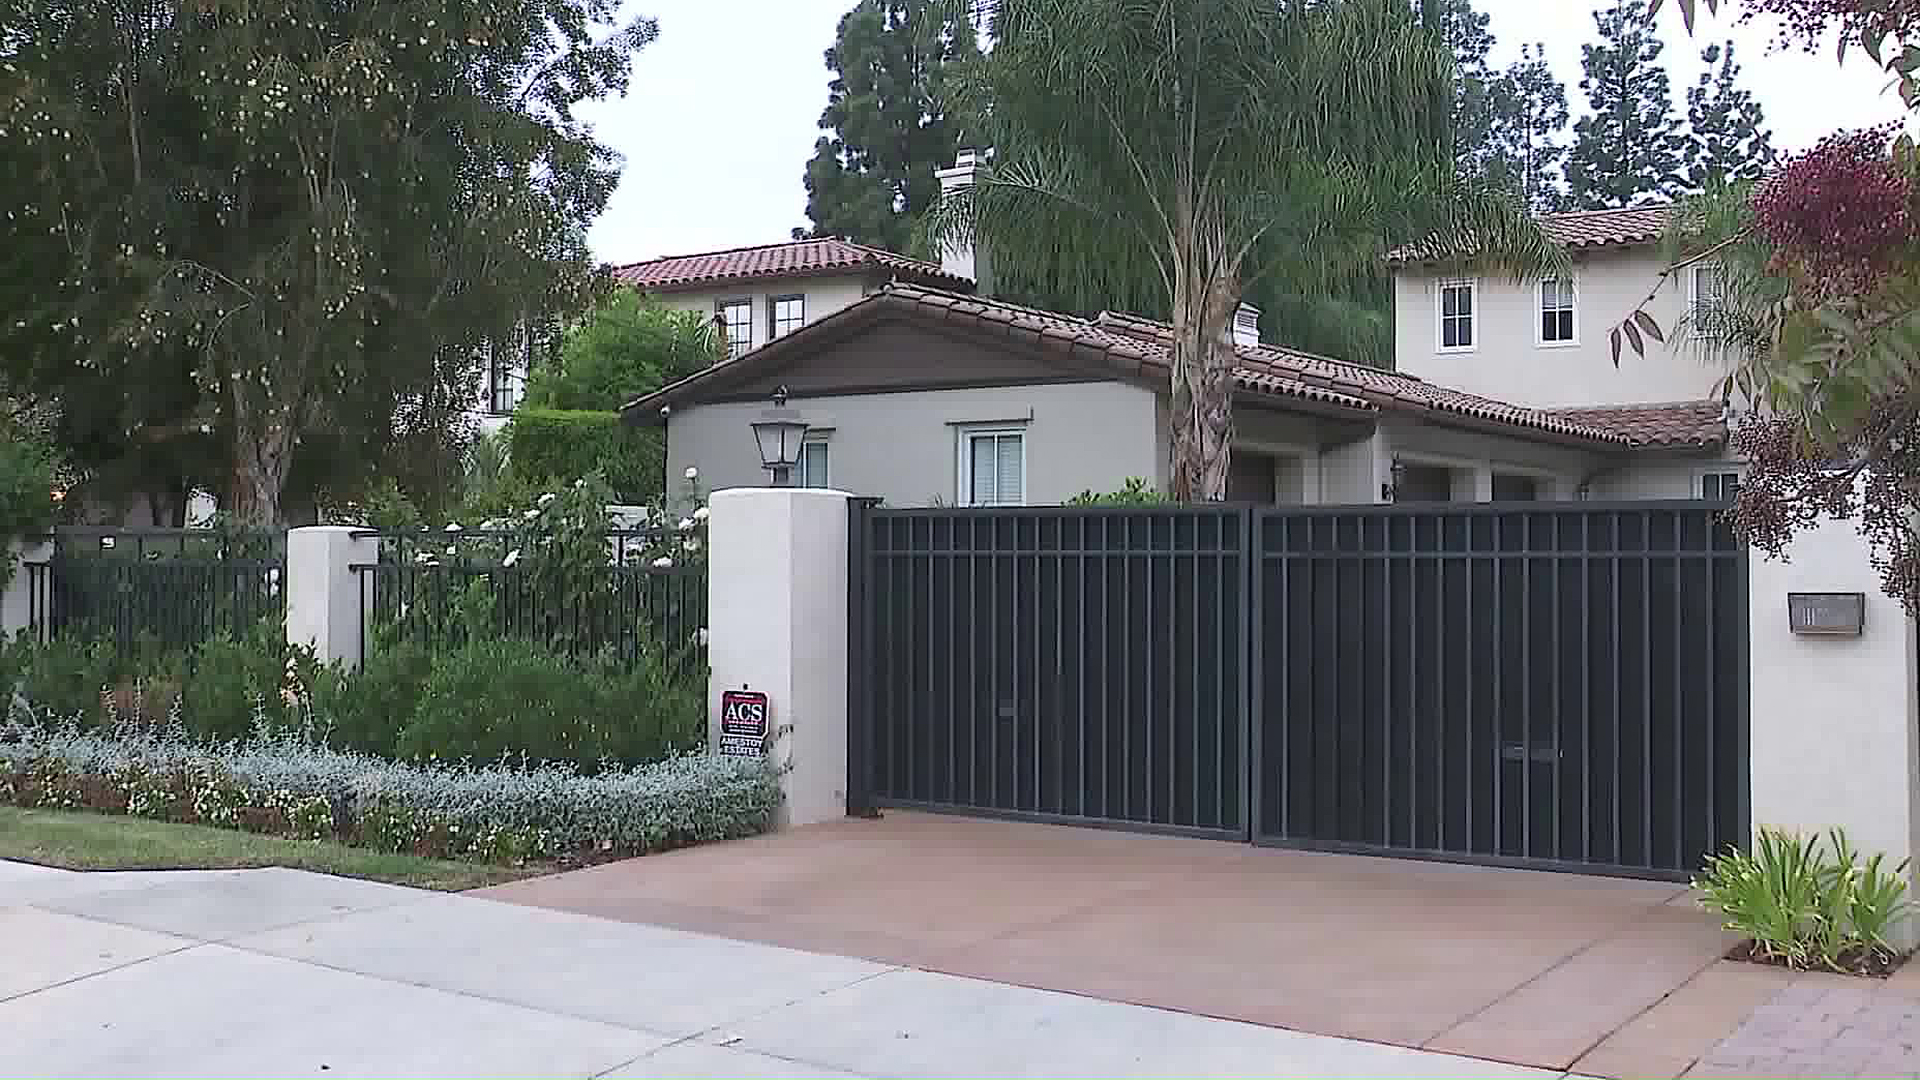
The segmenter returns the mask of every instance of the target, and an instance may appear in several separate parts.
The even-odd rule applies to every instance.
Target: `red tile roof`
[[[1706,446],[1725,438],[1717,404],[1692,402],[1603,409],[1555,410],[1524,407],[1434,385],[1418,378],[1276,346],[1236,346],[1235,386],[1248,393],[1306,401],[1352,413],[1446,414],[1499,428],[1513,428],[1608,448]],[[999,330],[1010,336],[1109,361],[1128,371],[1163,376],[1171,366],[1171,326],[1137,316],[1106,312],[1093,320],[896,282],[844,312],[881,304],[907,307],[919,313]],[[709,377],[755,361],[763,354],[795,347],[837,318],[840,313],[627,405],[626,409],[652,411]],[[1706,417],[1706,405],[1712,404],[1712,424]]]
[[[1541,215],[1537,219],[1542,230],[1550,239],[1572,250],[1589,250],[1598,248],[1658,243],[1673,207],[1665,203],[1631,208],[1567,212]],[[1396,248],[1388,256],[1388,262],[1398,264],[1422,260],[1434,255],[1425,244],[1416,242]]]
[[[1549,411],[1574,423],[1619,433],[1636,446],[1701,448],[1723,444],[1727,436],[1723,403],[1717,400],[1688,401],[1554,409]]]
[[[940,265],[837,238],[823,238],[660,258],[614,267],[612,272],[616,280],[649,292],[668,292],[719,283],[802,276],[878,272],[908,280],[970,291],[974,281],[945,271]]]

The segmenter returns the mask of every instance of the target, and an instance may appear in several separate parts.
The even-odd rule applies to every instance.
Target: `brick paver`
[[[1854,1077],[1911,1077],[1920,1080],[1920,1001],[1864,980],[1854,988],[1827,981],[1804,980],[1782,990],[1760,1006],[1732,1034],[1707,1053],[1687,1075],[1695,1077],[1747,1076],[1825,1078]]]

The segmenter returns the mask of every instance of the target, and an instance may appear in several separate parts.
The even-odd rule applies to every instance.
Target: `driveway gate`
[[[852,801],[1238,838],[1258,843],[1677,878],[1746,832],[1746,555],[1719,519],[1720,503],[1674,502],[1272,509],[1239,507],[855,511]]]

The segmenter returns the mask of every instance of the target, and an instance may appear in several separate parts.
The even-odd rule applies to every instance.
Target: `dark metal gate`
[[[850,805],[908,806],[1250,839],[1259,843],[1678,878],[1746,831],[1746,556],[1719,518],[1719,504],[1691,502],[1269,509],[1246,507],[855,511]]]

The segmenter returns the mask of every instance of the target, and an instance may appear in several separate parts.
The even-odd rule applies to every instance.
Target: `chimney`
[[[977,251],[972,243],[962,242],[956,243],[950,242],[942,246],[940,262],[945,272],[974,280],[977,293],[990,296],[990,266],[985,251]],[[942,199],[955,192],[974,186],[977,169],[984,163],[985,155],[977,155],[973,148],[963,147],[957,150],[955,164],[949,168],[937,170],[935,174],[940,184]]]
[[[1260,309],[1243,301],[1239,305],[1234,314],[1231,330],[1231,340],[1235,346],[1256,346],[1260,344],[1260,332],[1259,327]]]

